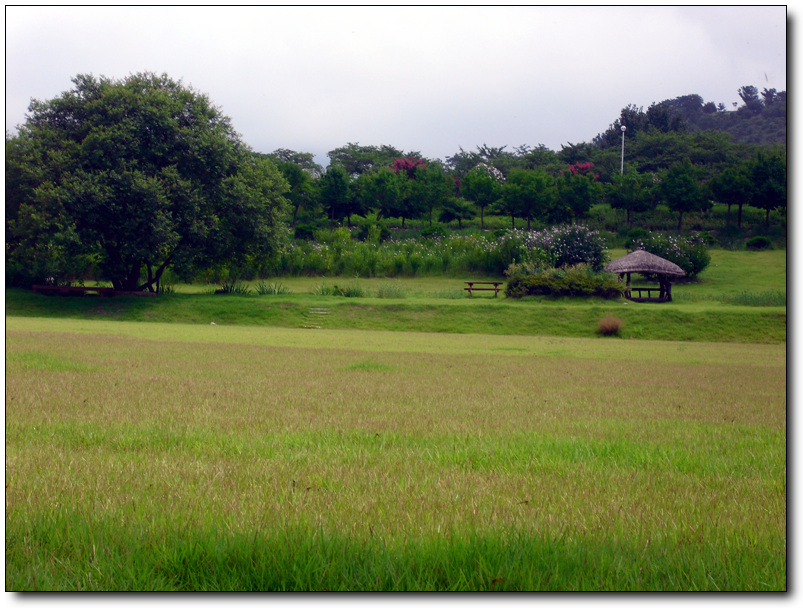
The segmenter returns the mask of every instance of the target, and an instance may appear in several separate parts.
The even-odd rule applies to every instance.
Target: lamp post
[[[624,152],[625,136],[626,126],[622,124],[621,128],[622,136],[622,141],[621,162],[621,166],[620,170],[621,174],[623,174],[624,162]]]

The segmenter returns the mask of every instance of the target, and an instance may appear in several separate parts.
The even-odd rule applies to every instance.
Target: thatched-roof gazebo
[[[604,271],[619,274],[621,281],[626,274],[627,280],[625,294],[626,298],[635,301],[671,301],[671,287],[670,278],[685,276],[685,272],[676,264],[643,250],[637,250],[625,256],[612,261],[605,266]],[[657,275],[659,283],[659,288],[630,288],[631,273],[636,273],[644,275]],[[651,297],[652,292],[658,292],[658,298]],[[632,291],[638,292],[638,297],[632,297]],[[642,297],[642,292],[647,292],[647,297]]]

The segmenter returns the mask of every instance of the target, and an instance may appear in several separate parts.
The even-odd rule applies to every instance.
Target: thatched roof
[[[605,266],[604,271],[619,274],[626,273],[659,274],[680,277],[686,274],[680,267],[673,263],[660,257],[643,250],[637,250],[625,256],[612,261]]]

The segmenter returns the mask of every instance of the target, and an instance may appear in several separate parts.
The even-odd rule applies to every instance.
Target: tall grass
[[[274,282],[267,283],[263,281],[259,281],[254,288],[255,292],[259,295],[286,295],[290,293],[290,289],[283,284]]]
[[[732,304],[750,306],[787,306],[787,295],[785,291],[766,291],[760,292],[742,291],[740,293],[727,297],[726,301]]]
[[[784,346],[673,343],[492,336],[395,333],[35,319],[7,318],[6,421],[6,577],[8,589],[441,590],[776,590],[786,588],[786,359]]]
[[[303,276],[342,275],[368,277],[390,277],[463,274],[468,273],[501,274],[513,260],[524,261],[535,255],[528,246],[525,231],[502,230],[492,234],[478,232],[427,238],[391,239],[381,243],[343,238],[342,230],[334,232],[341,236],[325,241],[297,241],[289,244],[287,248],[262,264],[260,271],[264,276]]]

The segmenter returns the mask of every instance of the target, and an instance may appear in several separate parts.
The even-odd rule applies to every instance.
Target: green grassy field
[[[780,257],[732,258],[727,254],[709,282],[677,286],[676,294],[692,294],[666,306],[591,302],[451,298],[463,282],[436,278],[402,282],[407,297],[340,298],[310,294],[320,278],[292,284],[286,296],[216,296],[188,293],[153,299],[49,298],[11,290],[6,295],[6,589],[181,590],[781,590],[787,587],[786,307],[728,304],[732,266],[744,265],[741,289],[757,293],[786,289],[775,271],[752,271]],[[596,337],[595,321],[611,305],[626,319],[625,339]],[[319,329],[306,329],[312,308],[330,308]],[[720,320],[719,341],[699,316]]]

